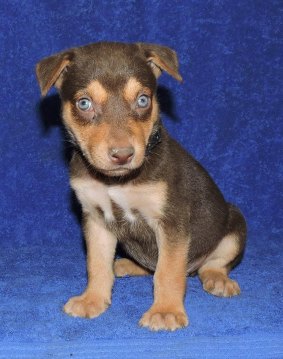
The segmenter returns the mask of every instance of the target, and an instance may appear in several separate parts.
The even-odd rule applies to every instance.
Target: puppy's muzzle
[[[118,165],[123,165],[128,164],[133,160],[135,149],[131,146],[128,147],[120,147],[110,148],[108,152],[109,157],[112,163]]]

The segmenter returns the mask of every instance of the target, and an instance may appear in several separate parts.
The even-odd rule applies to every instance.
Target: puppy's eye
[[[76,104],[77,108],[82,111],[87,112],[87,111],[91,111],[93,110],[93,106],[91,100],[87,98],[82,98],[78,100]]]
[[[139,96],[139,98],[137,100],[137,106],[140,108],[147,108],[150,104],[150,97],[146,95],[142,94],[144,95]]]

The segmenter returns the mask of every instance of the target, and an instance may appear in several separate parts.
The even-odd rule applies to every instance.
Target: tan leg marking
[[[111,303],[111,292],[114,280],[113,263],[116,245],[116,239],[110,232],[106,230],[102,223],[87,215],[84,227],[87,247],[88,286],[82,295],[71,298],[64,306],[64,311],[68,314],[75,317],[80,317],[93,318],[98,316],[104,312]]]
[[[130,260],[126,258],[121,258],[123,259],[119,259],[115,260],[114,265],[114,272],[117,277],[121,277],[129,275],[132,276],[140,276],[149,275],[152,273],[151,272],[142,267]]]
[[[140,325],[148,328],[154,331],[163,330],[169,330],[173,331],[188,325],[188,318],[183,304],[186,288],[187,253],[187,244],[170,245],[163,241],[159,244],[159,256],[156,271],[154,277],[154,302],[152,306],[142,317],[140,321]]]
[[[230,234],[223,238],[215,250],[209,256],[199,270],[198,273],[203,285],[204,290],[216,296],[231,297],[240,294],[240,288],[237,282],[230,279],[228,276],[229,271],[227,265],[237,256],[238,252],[237,238],[236,235]]]

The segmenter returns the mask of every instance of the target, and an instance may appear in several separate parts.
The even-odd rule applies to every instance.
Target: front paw
[[[158,307],[153,305],[142,317],[139,323],[141,327],[142,326],[154,331],[165,330],[173,331],[180,328],[186,327],[189,323],[187,315],[184,308],[176,308],[166,309]]]
[[[85,294],[85,293],[80,296],[70,298],[63,308],[64,312],[69,315],[75,317],[89,318],[89,319],[97,317],[105,311],[109,307],[110,302],[102,298],[96,297],[95,295]]]

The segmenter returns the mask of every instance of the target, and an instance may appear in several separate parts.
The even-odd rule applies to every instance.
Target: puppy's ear
[[[42,95],[45,96],[49,90],[54,84],[56,88],[60,88],[62,80],[62,75],[67,66],[71,64],[72,53],[65,52],[63,53],[55,54],[55,55],[45,58],[39,62],[36,66],[36,71],[37,79],[39,83]]]
[[[136,43],[140,49],[144,54],[146,58],[148,63],[152,69],[153,72],[157,79],[161,74],[163,69],[165,71],[177,80],[182,82],[182,78],[178,70],[178,61],[177,56],[175,51],[167,47],[159,45],[143,43]]]

